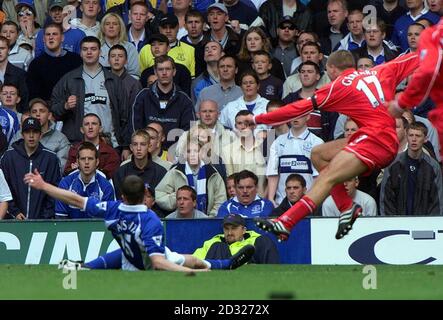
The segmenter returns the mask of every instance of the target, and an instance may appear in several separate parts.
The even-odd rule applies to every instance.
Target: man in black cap
[[[8,212],[11,217],[18,220],[33,219],[48,219],[54,217],[54,200],[41,191],[29,188],[23,181],[23,178],[26,173],[31,172],[36,168],[43,174],[46,181],[56,186],[60,179],[60,168],[59,161],[56,154],[43,147],[40,142],[41,134],[41,125],[38,119],[31,117],[25,120],[22,125],[22,134],[23,138],[12,144],[11,148],[5,152],[0,165],[3,170],[6,180],[10,188],[13,198],[8,204]]]
[[[160,33],[166,36],[169,42],[170,48],[168,55],[174,59],[174,62],[182,64],[187,67],[192,77],[195,77],[195,49],[191,46],[178,40],[177,36],[179,28],[179,23],[177,17],[172,14],[168,14],[159,21],[159,29]],[[145,45],[142,49],[139,56],[140,62],[140,69],[143,71],[154,64],[154,57],[151,52],[150,45]]]
[[[165,35],[157,33],[152,35],[149,41],[151,53],[154,58],[164,55],[169,55],[170,47],[168,39]],[[174,84],[179,86],[188,96],[190,96],[191,80],[191,76],[189,70],[182,64],[176,62],[176,73],[173,79]],[[142,87],[148,87],[148,80],[151,76],[155,76],[154,67],[152,66],[143,71],[141,75],[140,80]]]
[[[219,234],[204,242],[203,246],[195,251],[192,256],[202,259],[226,259],[237,253],[243,246],[252,245],[255,247],[255,252],[250,262],[260,264],[276,264],[280,263],[279,253],[278,252],[275,243],[265,235],[261,235],[254,231],[247,231],[245,218],[238,214],[229,214],[224,217],[222,225],[223,227],[223,234]]]
[[[291,68],[293,61],[298,55],[295,46],[295,39],[297,35],[298,31],[295,22],[292,17],[288,16],[284,16],[278,25],[277,32],[277,43],[273,52],[273,56],[281,62],[283,67],[286,79],[291,73]]]

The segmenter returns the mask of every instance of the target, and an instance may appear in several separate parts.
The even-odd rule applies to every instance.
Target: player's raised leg
[[[322,203],[334,186],[351,178],[359,175],[367,171],[368,167],[358,158],[352,153],[342,150],[333,158],[331,162],[319,175],[310,191],[304,196],[293,206],[281,216],[274,220],[267,220],[261,219],[257,220],[257,226],[267,231],[274,233],[282,240],[286,240],[291,230],[301,219],[314,212],[318,205]],[[352,224],[356,219],[348,221]]]

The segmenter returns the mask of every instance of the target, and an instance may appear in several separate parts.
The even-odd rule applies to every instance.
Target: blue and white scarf
[[[194,180],[193,173],[187,161],[185,164],[185,173],[187,178],[188,184],[191,187],[196,191],[197,195],[197,209],[207,214],[207,203],[208,203],[206,183],[206,165],[201,161],[200,165],[197,178],[197,186],[195,186]]]

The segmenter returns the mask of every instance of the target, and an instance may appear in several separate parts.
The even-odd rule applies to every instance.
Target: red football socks
[[[338,209],[339,209],[340,213],[344,212],[348,210],[352,207],[353,203],[353,199],[347,194],[345,187],[343,183],[340,183],[336,185],[331,189],[330,194],[332,197]]]
[[[305,195],[287,211],[276,219],[279,221],[285,226],[288,231],[292,229],[298,222],[309,214],[313,214],[317,206],[309,197]]]

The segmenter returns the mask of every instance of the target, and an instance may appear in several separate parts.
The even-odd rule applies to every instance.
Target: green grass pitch
[[[294,299],[423,299],[443,299],[443,266],[391,266],[383,265],[375,266],[377,274],[371,273],[373,287],[376,283],[376,289],[364,289],[364,283],[369,283],[367,273],[363,273],[363,266],[327,266],[305,265],[248,265],[233,271],[213,271],[205,273],[197,273],[193,276],[180,273],[158,271],[136,272],[125,272],[118,270],[79,271],[76,276],[77,289],[63,289],[64,273],[55,266],[0,265],[0,299],[129,299],[174,300],[184,299],[197,300],[257,300],[270,299],[271,295],[292,297]]]

